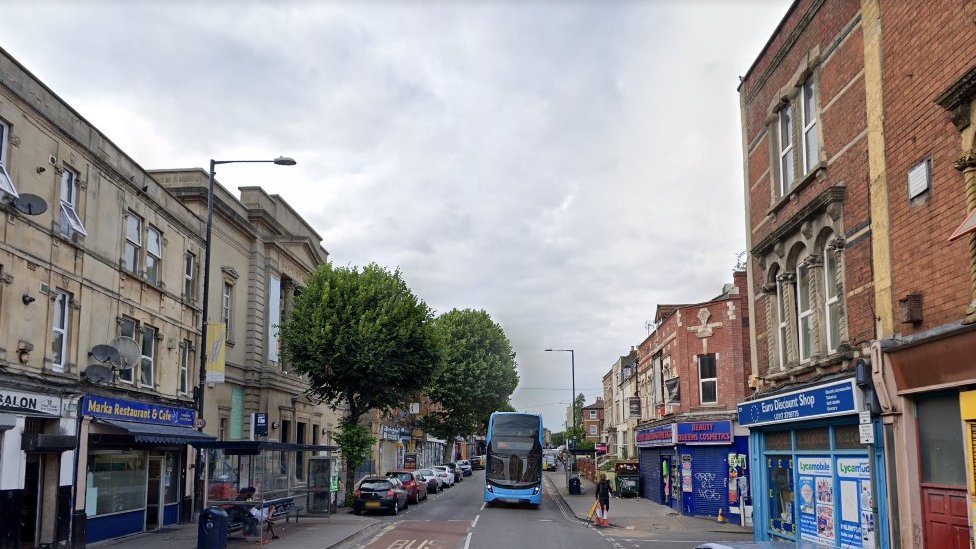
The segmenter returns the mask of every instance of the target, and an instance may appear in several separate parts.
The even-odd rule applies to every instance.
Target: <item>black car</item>
[[[353,513],[359,514],[365,511],[375,511],[386,510],[396,516],[400,509],[406,509],[408,505],[408,492],[397,478],[369,477],[363,479],[354,494]]]
[[[447,462],[440,465],[447,467],[450,471],[451,470],[455,477],[455,482],[463,481],[464,477],[463,473],[460,467],[454,462]]]

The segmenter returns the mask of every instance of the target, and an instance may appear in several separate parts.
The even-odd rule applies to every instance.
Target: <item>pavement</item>
[[[609,514],[610,528],[603,530],[608,535],[634,537],[652,537],[667,533],[689,534],[706,532],[727,535],[730,540],[750,541],[753,537],[753,529],[729,523],[718,523],[716,519],[684,516],[667,506],[661,505],[644,498],[623,498],[615,497],[610,501]],[[545,481],[548,485],[552,494],[558,496],[579,520],[586,521],[588,513],[593,504],[595,484],[580,476],[582,495],[570,495],[566,480],[565,471],[545,472]]]
[[[708,533],[717,534],[732,541],[752,541],[753,529],[727,523],[721,524],[712,519],[682,516],[669,507],[641,498],[613,498],[610,504],[610,528],[601,530],[605,535],[621,538],[655,538],[669,533],[678,536]],[[302,516],[297,523],[278,521],[279,540],[265,540],[264,544],[275,548],[330,549],[348,546],[380,531],[388,522],[366,516],[354,515],[341,508],[338,513],[327,517]],[[154,531],[103,542],[88,544],[89,548],[136,549],[191,549],[197,547],[197,523],[170,526]],[[594,484],[581,476],[582,495],[570,495],[564,471],[544,473],[544,479],[549,493],[558,500],[557,504],[581,521],[587,521],[586,516],[593,503]],[[238,532],[227,540],[227,549],[240,549],[257,545],[253,538],[246,542]]]

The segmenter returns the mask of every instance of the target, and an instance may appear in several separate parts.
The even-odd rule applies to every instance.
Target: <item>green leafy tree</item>
[[[353,486],[349,482],[350,475],[348,473],[350,469],[354,472],[357,465],[366,461],[370,456],[375,439],[371,435],[368,427],[356,423],[348,416],[340,420],[339,428],[334,439],[342,451],[342,456],[347,461],[347,486]],[[345,502],[347,506],[352,507],[354,496],[352,489],[347,489],[345,495]],[[350,463],[356,464],[349,468]]]
[[[439,406],[423,420],[422,426],[436,437],[450,439],[457,435],[467,436],[483,428],[492,412],[498,410],[512,409],[509,400],[518,383],[515,356],[512,346],[503,329],[484,310],[454,309],[437,317],[433,323],[433,330],[439,347],[440,362],[425,392]],[[445,447],[445,458],[450,461],[450,447]]]
[[[551,435],[552,444],[554,447],[558,447],[564,445],[566,440],[567,432],[558,432]]]
[[[574,448],[583,449],[582,445],[586,440],[586,435],[583,423],[583,414],[582,409],[585,404],[585,397],[583,393],[579,393],[574,400],[573,411],[575,419],[575,430],[572,424],[567,426],[568,438],[573,441]]]
[[[346,466],[346,487],[352,489],[355,470],[370,455],[361,448],[372,444],[372,439],[358,421],[364,414],[374,408],[384,412],[403,406],[425,387],[438,360],[437,348],[431,328],[432,313],[427,305],[413,294],[398,271],[390,272],[373,263],[361,269],[354,267],[334,267],[328,264],[320,267],[310,278],[304,291],[297,296],[289,316],[280,328],[284,356],[296,371],[309,376],[309,394],[336,409],[341,405],[347,406],[348,415],[341,420],[339,443]]]

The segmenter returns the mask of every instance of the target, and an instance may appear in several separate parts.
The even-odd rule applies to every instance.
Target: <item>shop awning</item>
[[[167,444],[193,444],[216,440],[216,437],[198,431],[188,427],[154,424],[133,422],[121,420],[97,419],[98,422],[123,430],[135,438],[135,442],[144,443]]]

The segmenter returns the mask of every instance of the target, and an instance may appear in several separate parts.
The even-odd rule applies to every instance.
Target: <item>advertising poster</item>
[[[872,496],[870,480],[870,465],[867,458],[838,458],[837,465],[840,488],[839,504],[840,542],[842,546],[869,549],[874,549],[874,531],[876,527],[874,514],[872,512]]]
[[[802,539],[828,545],[835,545],[835,502],[832,459],[828,457],[798,458],[799,486],[798,510],[799,514],[799,528]]]
[[[681,468],[682,488],[682,492],[687,493],[693,493],[692,472],[692,457],[686,453],[681,456]]]

